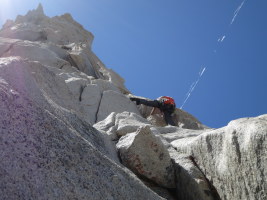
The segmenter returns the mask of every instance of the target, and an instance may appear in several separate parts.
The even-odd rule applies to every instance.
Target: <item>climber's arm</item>
[[[133,101],[137,101],[136,102],[137,105],[141,104],[152,107],[156,107],[158,108],[160,107],[160,103],[156,100],[149,100],[137,98],[129,98]]]

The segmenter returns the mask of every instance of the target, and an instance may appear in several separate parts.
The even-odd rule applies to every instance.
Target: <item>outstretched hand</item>
[[[140,103],[140,99],[132,97],[130,97],[131,102],[132,101],[135,101],[138,106]]]

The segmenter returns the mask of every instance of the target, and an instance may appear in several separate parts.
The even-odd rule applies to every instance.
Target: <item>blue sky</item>
[[[0,26],[8,19],[13,19],[19,14],[24,15],[29,10],[36,8],[40,1],[43,5],[46,15],[51,16],[60,15],[67,12],[72,14],[73,18],[94,34],[95,38],[93,45],[93,49],[96,54],[108,67],[113,69],[121,75],[126,81],[126,85],[133,94],[153,99],[163,95],[171,96],[175,98],[178,108],[184,104],[183,109],[192,114],[205,124],[215,128],[225,126],[231,120],[243,117],[252,117],[267,113],[267,94],[266,90],[267,82],[267,0],[261,0],[171,0],[78,0],[74,1],[66,0],[1,0],[0,15]],[[190,88],[198,80],[199,80],[193,91],[188,95]],[[201,78],[199,72],[203,72]]]

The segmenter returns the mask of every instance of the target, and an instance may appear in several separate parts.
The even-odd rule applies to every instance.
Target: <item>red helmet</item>
[[[164,104],[168,104],[175,105],[175,102],[173,98],[166,96],[162,96],[157,99],[157,100]]]

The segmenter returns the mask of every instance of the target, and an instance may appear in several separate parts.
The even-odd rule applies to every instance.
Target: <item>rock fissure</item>
[[[59,69],[63,69],[63,67],[67,65],[66,63],[65,63],[61,65]]]
[[[211,194],[214,199],[215,200],[221,200],[220,196],[219,195],[217,190],[211,182],[206,176],[205,174],[199,166],[195,160],[196,159],[192,156],[189,156],[189,158],[192,162],[198,169],[202,174],[205,179],[205,181],[207,184],[209,188],[209,189],[211,192]],[[210,191],[205,191],[205,192],[209,192]]]
[[[99,122],[98,121],[98,116],[101,104],[103,97],[103,92],[101,92],[100,99],[98,104],[97,109],[95,116],[95,123]]]
[[[68,51],[71,50],[72,50],[72,48],[67,46],[68,45],[62,45],[61,48]]]
[[[175,189],[167,188],[163,187],[152,180],[146,177],[141,175],[137,175],[138,178],[149,188],[163,198],[169,200],[178,200],[175,193]]]
[[[81,102],[82,100],[82,96],[83,92],[86,87],[87,86],[81,86],[80,89],[79,101]]]
[[[236,131],[233,132],[232,141],[234,145],[237,158],[238,163],[241,164],[241,155],[240,146],[238,141],[238,137],[236,135]]]
[[[71,56],[72,55],[68,54],[65,59],[66,61],[70,63],[70,65],[76,68],[78,69],[76,70],[80,70],[78,66]]]

